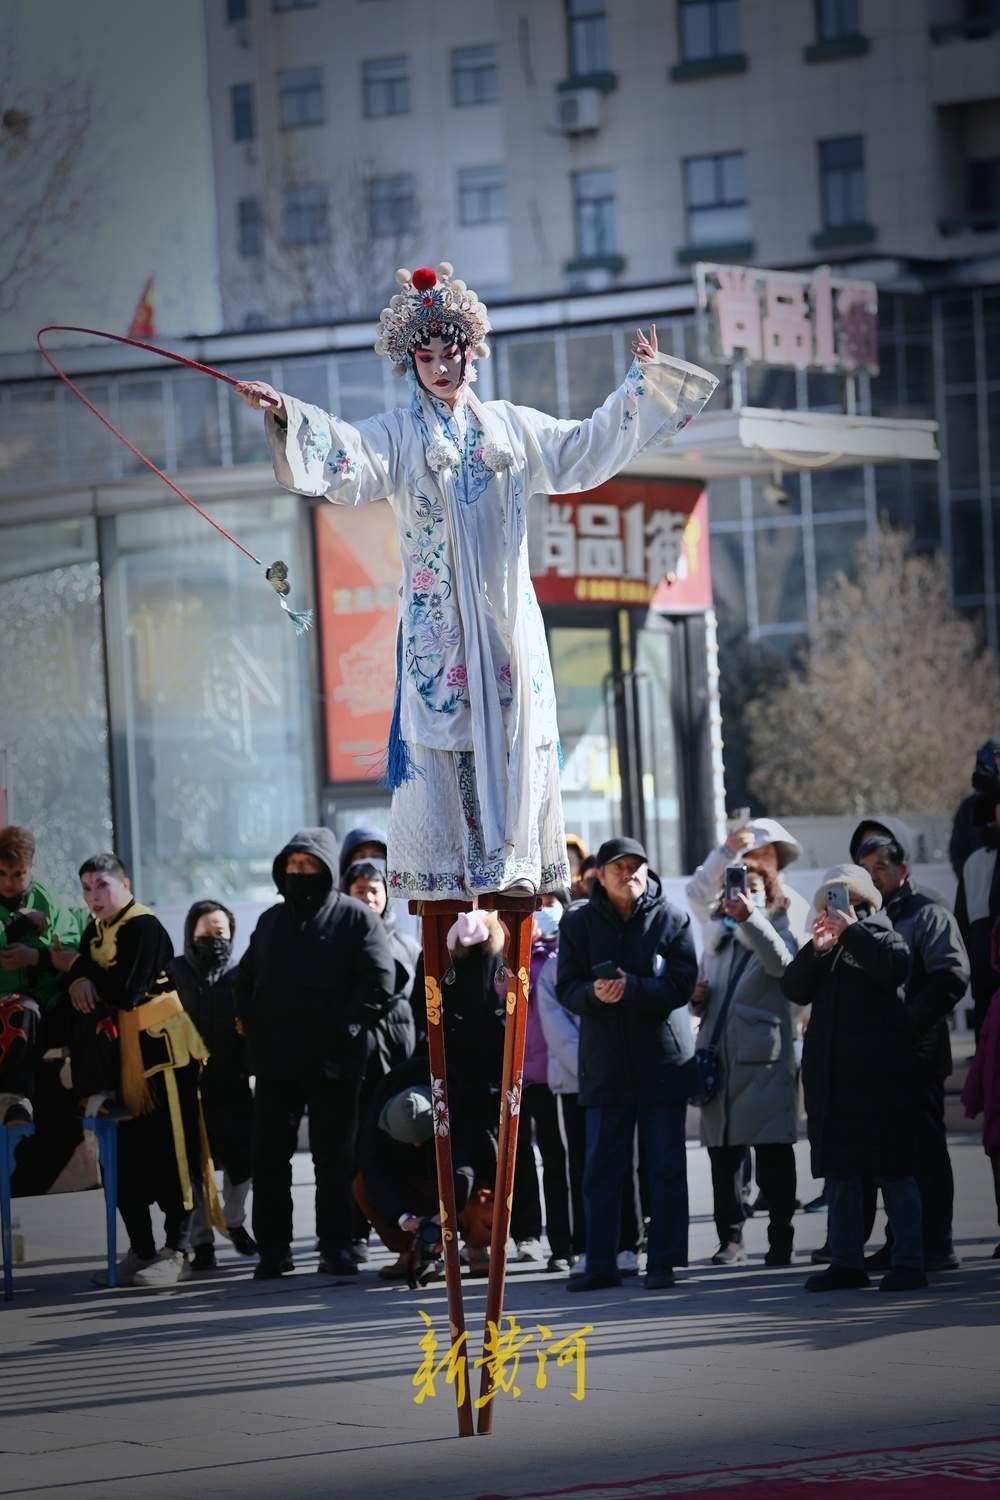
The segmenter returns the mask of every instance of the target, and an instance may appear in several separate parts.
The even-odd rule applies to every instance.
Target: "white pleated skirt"
[[[530,880],[540,892],[569,887],[569,879],[556,745],[542,745],[535,750],[531,779],[530,845],[525,855],[510,849],[484,850],[473,751],[445,752],[412,744],[408,748],[417,773],[393,791],[388,834],[388,882],[391,896],[421,900],[462,899],[502,890],[519,880]]]

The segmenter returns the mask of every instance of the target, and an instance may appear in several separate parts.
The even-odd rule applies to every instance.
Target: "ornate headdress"
[[[456,330],[478,358],[487,358],[490,352],[485,340],[490,328],[486,307],[464,281],[452,278],[453,268],[449,262],[441,262],[435,270],[425,265],[411,272],[403,267],[395,272],[395,278],[401,289],[380,314],[380,333],[374,345],[375,353],[388,356],[397,374],[405,373],[409,356],[429,338]]]

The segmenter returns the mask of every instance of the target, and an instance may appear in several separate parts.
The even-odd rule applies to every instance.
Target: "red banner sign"
[[[544,513],[532,522],[532,576],[537,597],[542,604],[603,604],[612,606],[646,604],[669,613],[702,612],[712,605],[708,527],[707,496],[701,484],[658,480],[616,479],[585,493],[531,502],[544,507]]]
[[[322,506],[315,511],[322,653],[327,776],[330,782],[371,780],[385,754],[393,702],[395,674],[394,650],[400,564],[392,513],[388,504],[374,503],[359,507]]]

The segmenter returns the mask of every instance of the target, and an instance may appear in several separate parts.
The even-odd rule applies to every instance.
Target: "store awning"
[[[707,410],[667,445],[651,445],[624,471],[627,475],[709,479],[819,468],[850,468],[868,464],[938,460],[937,423],[932,420],[900,419],[843,414],[744,407],[734,410]]]

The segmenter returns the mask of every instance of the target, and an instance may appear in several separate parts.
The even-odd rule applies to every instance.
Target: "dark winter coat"
[[[382,916],[382,926],[388,938],[395,965],[395,991],[388,1011],[369,1032],[367,1077],[382,1076],[412,1057],[415,1046],[415,1026],[411,999],[417,967],[421,953],[420,944],[416,939],[399,931],[395,913],[390,903]]]
[[[953,1071],[948,1017],[963,996],[969,983],[969,960],[957,921],[945,904],[933,893],[919,889],[908,877],[884,906],[896,931],[904,937],[912,955],[906,1001],[908,1018],[915,1045],[918,1070],[923,1076],[945,1078]],[[911,857],[909,829],[896,817],[881,815],[863,820],[852,836],[849,849],[854,861],[867,831],[877,824],[896,840],[907,864]]]
[[[693,1056],[694,1042],[687,1007],[697,976],[697,961],[689,916],[664,898],[659,878],[650,871],[648,888],[624,922],[599,884],[588,903],[567,911],[561,922],[556,994],[562,1006],[580,1016],[579,1101],[584,1106],[621,1104],[642,1095],[679,1102],[687,1096],[687,1071],[683,1065]],[[618,1004],[604,1004],[595,997],[593,982],[593,966],[610,959],[628,976],[624,997]]]
[[[913,1100],[914,1050],[904,1002],[910,955],[904,938],[894,930],[889,916],[880,911],[851,924],[833,949],[819,955],[811,942],[801,949],[784,972],[781,983],[786,996],[797,1004],[813,1006],[805,1037],[802,1069],[813,1176],[873,1174],[890,1177],[909,1176],[913,1170]]]
[[[208,1049],[210,1057],[201,1070],[199,1085],[209,1142],[216,1166],[224,1167],[233,1182],[243,1182],[250,1176],[253,1106],[246,1038],[237,1030],[236,1007],[237,964],[232,961],[218,970],[207,973],[198,961],[192,940],[197,917],[189,913],[185,923],[184,953],[173,960],[170,971],[183,1006],[193,1020]],[[218,907],[229,915],[231,932],[235,935],[235,921],[226,907]]]
[[[382,920],[365,905],[339,892],[336,879],[338,868],[336,842],[328,829],[312,828],[297,833],[274,860],[274,884],[284,894],[286,859],[293,850],[311,854],[325,864],[331,875],[331,887],[319,911],[305,918],[286,900],[262,913],[240,964],[237,985],[237,1008],[248,1039],[252,1069],[258,1076],[360,1078],[365,1067],[366,1031],[388,1012],[396,986],[396,966]]]

